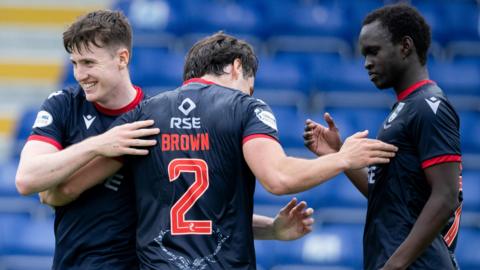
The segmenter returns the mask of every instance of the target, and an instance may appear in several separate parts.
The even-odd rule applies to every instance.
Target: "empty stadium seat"
[[[470,228],[461,228],[458,238],[458,242],[455,254],[461,269],[473,270],[480,269],[480,256],[478,256],[478,252],[480,249],[480,230],[476,228]]]
[[[478,153],[480,150],[480,137],[477,135],[480,134],[480,113],[475,111],[459,111],[460,122],[460,126],[461,142],[462,152],[467,153]]]
[[[480,195],[479,197],[480,189],[480,171],[476,170],[469,170],[467,169],[462,172],[463,178],[462,176],[463,182],[463,198],[464,196],[463,209],[465,211],[469,211],[480,212]]]
[[[429,65],[430,78],[435,81],[444,90],[447,95],[456,95],[461,94],[478,95],[480,92],[480,75],[480,66],[473,62],[455,62],[451,63],[443,62],[437,62],[437,63]]]
[[[38,108],[29,107],[24,109],[17,121],[15,130],[11,158],[18,160],[20,156],[21,151],[28,137],[29,137],[38,112]]]
[[[183,18],[189,22],[188,32],[193,32],[212,33],[223,30],[231,34],[240,34],[261,35],[264,31],[264,24],[257,9],[253,6],[247,3],[238,3],[234,1],[214,1],[210,0],[206,1],[183,0],[184,11]]]
[[[3,247],[4,254],[17,255],[32,255],[49,256],[53,255],[55,241],[53,231],[53,219],[42,220],[26,219],[23,217],[15,217],[10,220],[12,227],[8,229],[4,239],[3,238],[4,243]]]
[[[318,267],[317,269],[332,267],[342,267],[350,269],[360,269],[362,266],[362,245],[363,225],[337,224],[329,224],[315,227],[313,232],[298,240],[290,242],[283,242],[272,247],[273,252],[276,256],[276,267],[284,266],[282,269],[295,269],[293,268],[287,268],[296,265],[308,265]]]
[[[142,48],[136,48],[133,55],[130,67],[131,78],[133,83],[143,88],[170,87],[172,90],[182,85],[182,80],[184,60],[185,55],[178,53],[167,53],[156,50],[153,48],[148,48],[144,47]]]
[[[276,118],[277,125],[278,129],[278,133],[280,138],[280,143],[285,147],[304,147],[303,140],[304,122],[306,119],[306,115],[300,110],[294,106],[270,106]]]

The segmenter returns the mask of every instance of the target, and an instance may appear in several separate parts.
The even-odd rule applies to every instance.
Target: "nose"
[[[81,81],[86,79],[87,77],[88,79],[88,75],[85,69],[82,68],[78,65],[73,67],[74,75],[74,76],[77,81]]]
[[[373,64],[370,58],[367,56],[366,58],[365,56],[364,67],[365,69],[370,70],[373,66]]]

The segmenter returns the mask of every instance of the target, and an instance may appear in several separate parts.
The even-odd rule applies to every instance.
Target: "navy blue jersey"
[[[65,206],[55,208],[55,222],[54,226],[56,247],[52,269],[137,269],[138,265],[135,252],[135,227],[136,219],[135,212],[134,187],[130,177],[125,170],[121,170],[115,175],[107,179],[103,183],[93,187],[80,195],[76,200]],[[94,103],[88,102],[82,89],[78,87],[52,93],[43,104],[38,114],[29,140],[39,140],[52,144],[60,150],[87,138],[105,132],[119,115],[134,108],[143,98],[143,91],[137,87],[137,96],[130,104],[120,110],[109,110]]]
[[[369,167],[368,209],[364,237],[364,269],[380,269],[408,235],[426,203],[431,193],[431,188],[427,181],[423,170],[430,166],[444,162],[461,162],[459,123],[458,115],[441,90],[435,83],[429,80],[419,82],[400,94],[399,99],[378,133],[378,139],[388,143],[396,145],[399,149],[395,157],[390,163]],[[460,214],[460,207],[456,212],[444,234],[439,234],[434,240],[408,269],[455,269],[453,257],[453,251],[458,230]]]
[[[261,137],[277,140],[276,122],[271,110],[265,103],[237,90],[222,87],[201,79],[193,79],[174,91],[162,93],[141,104],[134,110],[122,116],[117,124],[154,118],[156,127],[160,128],[161,133],[158,137],[158,145],[152,148],[148,156],[136,157],[129,161],[134,175],[138,218],[137,233],[137,249],[142,269],[256,269],[256,264],[252,229],[253,197],[255,185],[255,178],[243,157],[242,144],[249,139]]]

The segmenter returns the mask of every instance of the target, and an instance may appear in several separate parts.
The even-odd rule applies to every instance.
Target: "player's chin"
[[[384,90],[382,89],[387,89],[391,87],[391,85],[377,78],[377,79],[372,80],[373,84],[379,89]]]

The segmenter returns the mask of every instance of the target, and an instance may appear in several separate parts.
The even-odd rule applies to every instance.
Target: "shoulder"
[[[443,126],[450,125],[454,127],[459,125],[459,119],[458,114],[441,89],[436,85],[431,85],[422,91],[411,100],[409,117],[414,123],[418,123],[422,126],[426,125],[431,126],[439,125]]]

